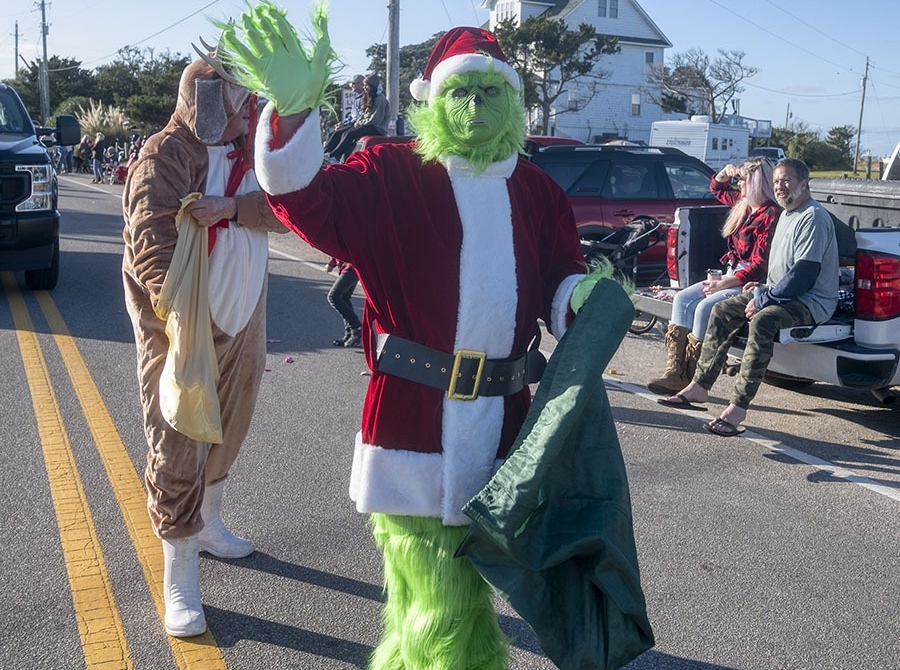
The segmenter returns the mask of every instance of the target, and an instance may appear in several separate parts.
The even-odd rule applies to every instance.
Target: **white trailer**
[[[712,123],[710,116],[693,116],[689,119],[653,122],[651,126],[650,145],[660,147],[674,147],[701,160],[714,169],[720,169],[729,163],[737,164],[744,161],[748,155],[750,131],[746,127]]]

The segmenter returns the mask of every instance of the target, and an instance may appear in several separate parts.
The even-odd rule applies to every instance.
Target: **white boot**
[[[206,631],[207,626],[200,595],[199,574],[199,549],[197,535],[178,540],[162,540],[164,556],[164,575],[165,629],[168,634],[175,637],[187,637],[199,635]]]
[[[253,545],[246,539],[233,535],[225,526],[221,516],[222,499],[225,480],[206,487],[201,508],[201,515],[204,522],[204,527],[199,534],[199,543],[200,549],[220,558],[242,558],[250,555],[254,550]]]

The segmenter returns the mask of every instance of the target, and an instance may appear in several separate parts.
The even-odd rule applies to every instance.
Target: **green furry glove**
[[[281,116],[299,113],[326,104],[325,91],[334,75],[336,55],[332,49],[327,29],[327,5],[323,0],[315,6],[312,19],[315,35],[308,36],[309,45],[303,45],[294,28],[286,19],[286,12],[267,0],[263,0],[240,16],[240,29],[233,23],[215,23],[223,32],[220,43],[225,48],[224,61],[232,68],[234,76],[242,86],[258,93],[270,101]]]
[[[571,309],[576,315],[586,302],[597,283],[601,280],[610,278],[619,280],[629,295],[633,294],[633,287],[629,281],[623,281],[617,277],[613,266],[607,262],[603,262],[597,269],[587,275],[576,284],[569,302]]]

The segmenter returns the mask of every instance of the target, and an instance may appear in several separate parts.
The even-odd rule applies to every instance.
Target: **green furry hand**
[[[608,262],[603,262],[598,268],[587,275],[576,284],[569,302],[572,312],[577,315],[580,310],[587,301],[596,284],[603,279],[615,278],[616,276],[613,266]],[[633,288],[628,281],[623,282],[623,287],[629,295],[633,292]]]
[[[326,104],[325,91],[335,73],[334,66],[336,59],[327,30],[327,7],[324,1],[318,3],[314,9],[312,21],[315,35],[308,36],[309,45],[303,45],[294,27],[286,20],[286,11],[265,0],[241,14],[239,28],[233,23],[216,25],[223,30],[220,45],[225,48],[224,61],[233,68],[233,74],[240,84],[268,99],[281,116],[299,113]]]

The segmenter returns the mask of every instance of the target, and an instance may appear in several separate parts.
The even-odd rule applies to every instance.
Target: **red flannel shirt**
[[[756,281],[763,281],[766,277],[770,244],[781,209],[776,203],[770,201],[751,212],[733,234],[726,239],[727,251],[720,260],[726,266],[735,266],[739,264],[747,264],[742,269],[736,270],[734,274],[743,284]],[[731,207],[741,198],[740,190],[732,186],[730,182],[718,182],[713,175],[711,179],[710,189],[720,202]]]

